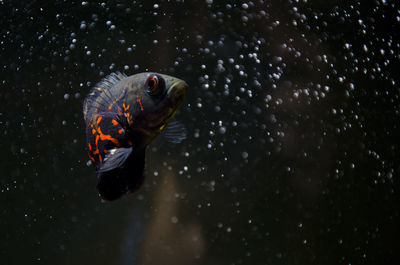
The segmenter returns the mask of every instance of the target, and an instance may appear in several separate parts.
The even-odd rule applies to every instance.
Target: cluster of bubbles
[[[343,203],[337,193],[349,199],[354,189],[359,197],[385,190],[384,198],[390,202],[394,193],[394,179],[398,172],[399,145],[396,141],[399,116],[399,76],[400,44],[399,40],[400,10],[396,1],[375,1],[367,4],[361,1],[334,4],[321,1],[294,0],[280,1],[255,0],[242,2],[209,0],[189,2],[171,1],[116,3],[107,2],[95,3],[85,1],[67,4],[58,3],[60,8],[0,4],[9,8],[11,16],[5,20],[0,36],[0,52],[16,54],[1,61],[5,74],[1,79],[2,86],[9,89],[0,95],[5,102],[6,109],[0,111],[1,134],[12,157],[9,163],[1,162],[9,173],[0,182],[0,195],[29,190],[32,195],[51,193],[53,202],[68,197],[81,198],[74,186],[86,187],[90,181],[78,176],[92,172],[84,166],[88,160],[84,152],[84,131],[81,110],[83,97],[95,83],[111,72],[120,71],[130,74],[146,71],[154,71],[174,75],[186,80],[190,85],[188,96],[178,117],[188,130],[188,138],[182,145],[173,147],[166,145],[152,147],[151,156],[159,159],[148,164],[149,181],[144,185],[147,193],[163,183],[158,179],[166,172],[176,172],[182,186],[175,199],[190,207],[188,213],[200,218],[211,217],[215,234],[209,241],[222,242],[221,237],[240,237],[240,245],[246,249],[243,260],[260,255],[251,251],[252,239],[267,245],[265,251],[273,255],[269,261],[280,260],[293,261],[285,251],[267,244],[262,238],[274,239],[275,223],[286,221],[282,237],[291,237],[289,230],[304,248],[317,244],[308,218],[310,211],[302,210],[313,203],[332,208],[332,218],[339,223],[343,222]],[[359,239],[351,247],[358,248],[360,260],[367,258],[365,240]],[[294,207],[288,210],[298,213],[291,223],[280,209],[289,201]],[[44,180],[57,173],[62,183],[44,187]],[[185,218],[174,213],[169,217],[172,224],[180,224]],[[318,225],[324,233],[336,224],[319,221]],[[346,233],[336,235],[337,245],[346,246]],[[41,214],[20,210],[21,219]],[[379,230],[379,224],[371,223],[367,231]],[[211,210],[221,210],[221,216],[212,218]],[[264,213],[257,215],[264,208],[272,212],[273,218]],[[337,258],[341,262],[353,262],[343,255]],[[41,209],[33,198],[29,205]],[[363,186],[363,191],[356,190],[357,185]],[[356,223],[352,232],[359,231]]]

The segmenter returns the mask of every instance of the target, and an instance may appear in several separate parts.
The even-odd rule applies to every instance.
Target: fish
[[[167,137],[173,138],[173,142],[180,142],[185,136],[184,126],[177,122],[171,121],[180,107],[183,103],[188,89],[188,84],[179,78],[154,72],[145,72],[128,76],[120,72],[116,72],[109,75],[104,78],[90,90],[83,103],[83,113],[86,129],[86,140],[88,155],[96,170],[98,179],[97,188],[100,197],[105,201],[113,201],[121,197],[136,192],[142,185],[145,178],[145,154],[146,148],[160,132],[165,131],[169,123],[171,123],[171,132],[166,133]]]

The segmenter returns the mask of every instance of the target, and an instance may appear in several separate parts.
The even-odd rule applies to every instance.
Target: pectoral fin
[[[121,167],[131,153],[132,151],[132,147],[128,147],[130,148],[118,148],[112,149],[107,153],[105,157],[104,162],[100,167],[98,171],[99,172],[104,172],[109,171],[118,167]]]
[[[181,143],[182,141],[186,139],[186,135],[187,135],[185,126],[180,122],[175,120],[172,120],[166,127],[163,131],[162,135],[163,137],[168,143],[177,144]]]

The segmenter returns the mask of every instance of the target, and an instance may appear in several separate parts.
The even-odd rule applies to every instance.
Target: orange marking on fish
[[[103,152],[106,154],[107,152],[108,154],[108,150],[106,148]]]
[[[98,135],[97,134],[95,142],[97,148],[98,150],[98,143],[100,136]],[[99,129],[100,129],[100,128],[99,127]]]
[[[109,105],[108,108],[109,112],[112,108],[112,105]]]
[[[102,162],[102,157],[99,153],[99,161]]]
[[[93,149],[92,148],[90,143],[88,143],[89,150]]]
[[[114,126],[117,126],[118,124],[118,122],[114,119],[112,119],[112,122]]]
[[[126,111],[130,108],[130,105],[127,105],[123,104],[123,108],[125,112]]]
[[[102,118],[102,116],[99,116],[96,123],[99,124]]]
[[[137,97],[137,102],[138,102],[140,106],[142,111],[144,110],[140,99],[138,98]]]
[[[124,133],[123,132],[121,128],[118,132],[120,134]]]
[[[99,126],[98,131],[99,134],[96,138],[96,142],[98,138],[97,137],[100,136],[101,141],[108,140],[112,142],[118,147],[120,146],[120,144],[118,140],[119,139],[114,138],[110,135],[103,134],[100,127]],[[97,147],[97,144],[96,145]]]
[[[92,134],[95,134],[96,132],[96,130],[94,129],[92,129]]]

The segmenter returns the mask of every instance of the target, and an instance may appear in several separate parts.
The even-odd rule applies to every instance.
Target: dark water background
[[[0,120],[1,136],[0,181],[0,264],[397,264],[399,247],[399,154],[400,10],[397,1],[205,1],[111,1],[100,3],[65,1],[0,1],[0,56],[1,67]],[[101,203],[96,193],[96,176],[86,154],[82,102],[89,89],[103,77],[114,71],[122,71],[129,75],[147,70],[161,72],[182,78],[190,84],[188,96],[177,118],[187,126],[188,137],[181,145],[169,146],[160,139],[147,149],[146,184],[138,193],[112,203]]]

